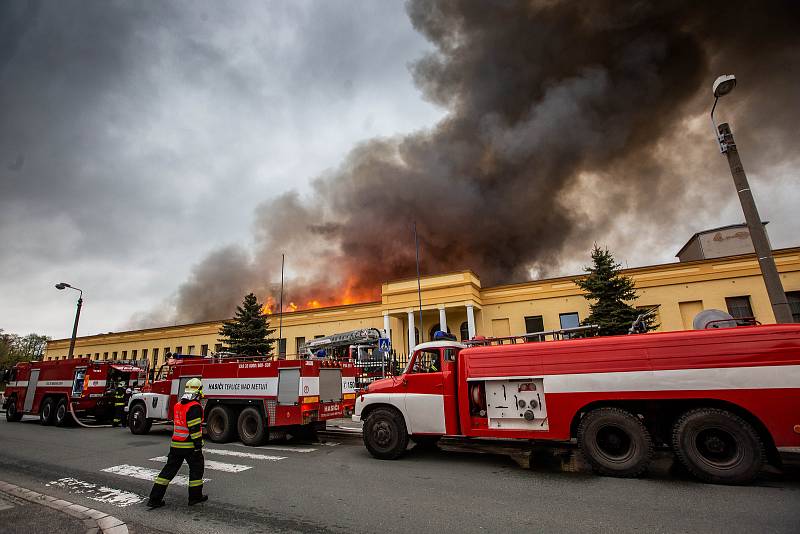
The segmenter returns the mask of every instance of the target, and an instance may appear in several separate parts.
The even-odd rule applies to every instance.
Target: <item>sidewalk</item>
[[[343,418],[331,419],[327,421],[326,428],[327,431],[343,432],[347,433],[360,434],[362,433],[363,422],[354,422],[351,418]]]
[[[67,534],[128,534],[128,528],[122,521],[103,512],[23,488],[0,480],[0,530],[4,533],[14,533],[27,534],[43,532],[55,532]]]

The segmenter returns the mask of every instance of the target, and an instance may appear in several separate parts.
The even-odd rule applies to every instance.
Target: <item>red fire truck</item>
[[[134,394],[129,401],[129,428],[134,435],[148,433],[153,421],[171,421],[173,407],[182,395],[185,383],[192,378],[201,378],[203,382],[206,431],[209,441],[221,443],[231,441],[237,436],[245,445],[258,445],[268,440],[271,434],[299,433],[324,428],[326,420],[351,415],[355,397],[353,364],[346,362],[299,360],[270,360],[262,358],[227,356],[203,357],[175,355],[161,367],[155,380],[144,387],[141,393]]]
[[[72,412],[79,417],[93,417],[99,421],[111,420],[113,413],[113,389],[117,384],[126,387],[144,379],[144,369],[121,361],[94,361],[87,358],[77,359],[19,363],[10,370],[4,405],[8,422],[19,422],[24,414],[39,415],[42,424],[63,426],[72,422]]]
[[[567,441],[574,439],[597,473],[626,477],[639,475],[647,469],[654,447],[671,447],[688,470],[702,480],[715,483],[746,483],[758,474],[764,462],[779,463],[781,448],[800,447],[800,325],[773,325],[535,342],[523,341],[542,338],[532,335],[483,341],[471,346],[451,341],[435,341],[418,345],[403,375],[374,382],[357,400],[354,420],[364,420],[363,442],[375,458],[396,459],[404,453],[409,440],[435,440],[441,436]]]

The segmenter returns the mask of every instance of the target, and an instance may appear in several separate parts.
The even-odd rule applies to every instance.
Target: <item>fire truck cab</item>
[[[129,428],[134,435],[148,433],[154,421],[172,421],[174,407],[183,393],[186,382],[192,378],[199,378],[203,380],[204,397],[203,401],[207,436],[210,441],[222,443],[238,438],[246,445],[259,445],[273,437],[290,433],[297,435],[324,428],[327,420],[351,414],[355,397],[354,382],[354,368],[351,363],[308,360],[272,360],[261,358],[235,357],[198,357],[174,355],[160,370],[154,381],[137,394],[133,395],[129,402]]]
[[[460,344],[452,340],[419,344],[402,375],[373,382],[357,399],[354,420],[364,422],[363,440],[370,453],[378,459],[396,459],[404,453],[409,440],[431,442],[443,436],[458,436],[568,442],[574,438],[597,473],[614,476],[638,476],[646,470],[655,446],[671,447],[688,470],[701,480],[717,483],[745,483],[757,475],[765,461],[778,460],[781,448],[800,447],[800,325],[774,325],[575,339],[563,331],[560,340],[535,342],[543,333]]]

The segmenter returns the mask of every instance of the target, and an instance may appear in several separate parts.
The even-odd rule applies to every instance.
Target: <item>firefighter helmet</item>
[[[192,378],[185,383],[184,393],[188,395],[193,395],[202,396],[203,390],[202,381],[198,378]]]

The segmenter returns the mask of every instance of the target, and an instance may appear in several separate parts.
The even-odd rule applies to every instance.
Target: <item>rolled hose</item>
[[[109,428],[113,426],[108,424],[104,425],[88,425],[80,421],[74,411],[74,408],[71,402],[68,401],[69,410],[75,422],[79,425],[85,428]]]

